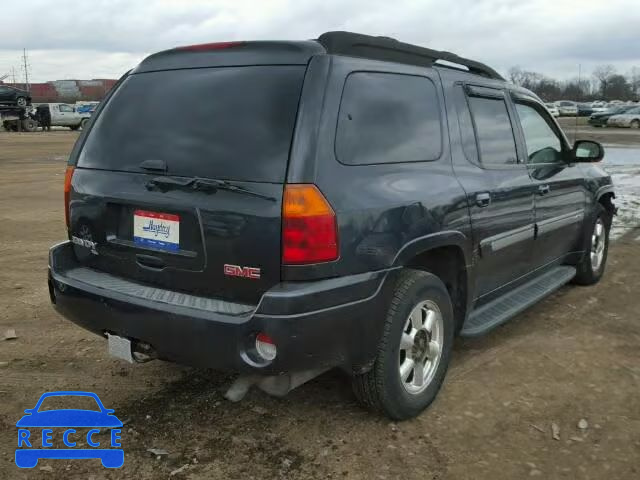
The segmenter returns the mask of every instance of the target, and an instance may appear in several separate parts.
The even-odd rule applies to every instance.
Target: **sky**
[[[505,74],[512,65],[560,79],[577,77],[579,65],[583,76],[588,76],[598,64],[611,64],[621,73],[626,73],[634,66],[640,67],[640,7],[637,0],[368,0],[252,0],[55,0],[22,0],[18,10],[20,18],[0,25],[0,76],[11,73],[14,66],[18,82],[24,80],[24,71],[21,67],[23,47],[28,51],[30,82],[67,79],[117,78],[151,53],[181,45],[229,40],[310,39],[330,30],[347,30],[366,34],[390,36],[406,42],[449,51],[484,62]]]

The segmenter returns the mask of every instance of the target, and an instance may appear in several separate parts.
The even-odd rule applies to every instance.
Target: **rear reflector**
[[[289,184],[285,186],[283,206],[282,228],[283,264],[307,264],[324,262],[336,260],[339,255],[337,225],[335,213],[325,198],[315,185],[309,184]]]
[[[196,51],[201,51],[220,50],[240,46],[245,44],[245,42],[239,41],[232,42],[225,42],[207,43],[176,47],[175,50]]]
[[[67,228],[69,228],[70,224],[69,207],[71,187],[71,183],[74,171],[74,167],[68,165],[65,173],[64,192],[64,198],[65,220]]]
[[[264,360],[271,361],[275,359],[277,354],[277,349],[273,340],[269,336],[264,333],[258,333],[256,337],[256,351]]]

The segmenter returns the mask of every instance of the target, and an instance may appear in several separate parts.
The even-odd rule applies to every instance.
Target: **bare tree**
[[[599,86],[601,93],[602,97],[606,99],[607,93],[607,89],[609,85],[611,78],[616,74],[616,70],[613,65],[607,64],[609,65],[600,65],[595,68],[593,72],[593,77],[599,82]]]
[[[628,76],[632,91],[636,101],[640,96],[640,67],[634,66],[631,70]]]

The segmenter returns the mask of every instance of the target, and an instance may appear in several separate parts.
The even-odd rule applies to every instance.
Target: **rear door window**
[[[140,163],[149,160],[165,162],[169,175],[280,183],[284,180],[303,79],[306,66],[243,66],[173,70],[134,74],[127,77],[103,109],[91,130],[78,160],[78,166],[86,168],[141,172]]]
[[[474,123],[480,155],[480,162],[485,166],[503,167],[517,164],[516,144],[512,127],[506,104],[503,98],[494,98],[470,96],[468,100]]]
[[[437,160],[440,156],[442,149],[441,117],[436,87],[430,79],[420,76],[370,72],[356,72],[349,75],[345,83],[340,109],[335,142],[336,156],[341,163],[355,165],[425,161]]]

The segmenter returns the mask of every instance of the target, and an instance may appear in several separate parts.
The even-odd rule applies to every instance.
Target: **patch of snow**
[[[614,219],[611,232],[611,238],[616,239],[640,225],[640,148],[633,148],[614,146],[605,146],[606,158],[603,166],[612,177],[616,195],[615,204],[618,209],[618,214]]]

